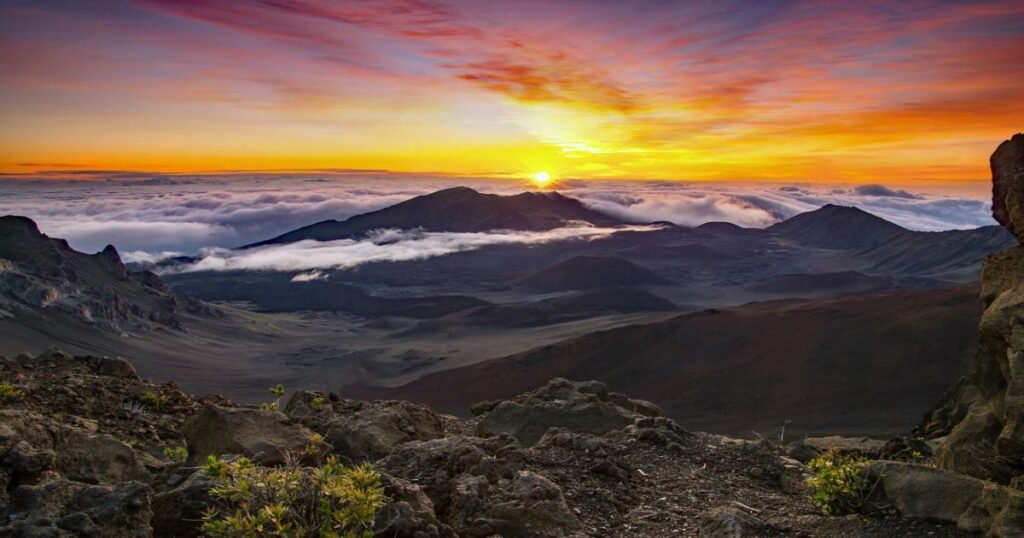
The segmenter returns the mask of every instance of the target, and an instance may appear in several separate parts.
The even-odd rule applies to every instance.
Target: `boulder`
[[[381,538],[454,538],[455,534],[449,526],[442,523],[436,517],[433,504],[421,488],[413,483],[385,473],[381,473],[382,484],[387,501],[377,512],[374,529],[375,535]]]
[[[549,428],[562,428],[569,431],[599,435],[628,426],[645,415],[620,405],[631,401],[624,397],[612,397],[604,384],[594,381],[578,383],[556,377],[542,387],[497,404],[486,411],[477,426],[477,434],[484,436],[507,434],[515,438],[524,446],[531,446],[541,439]],[[650,414],[654,409],[652,404],[638,401],[634,407]]]
[[[495,536],[510,537],[562,537],[581,526],[577,518],[568,507],[561,490],[555,483],[541,475],[528,471],[521,471],[506,488],[494,488],[484,477],[464,475],[457,481],[451,510],[452,516],[460,523],[461,535],[483,537]]]
[[[133,448],[109,435],[93,433],[75,428],[62,428],[55,446],[57,469],[68,479],[95,484],[112,484],[132,480],[148,482],[151,476]]]
[[[134,379],[138,378],[135,368],[129,361],[121,357],[111,358],[103,357],[98,362],[96,370],[99,375],[103,375],[115,377]]]
[[[870,458],[876,458],[880,456],[886,445],[886,441],[861,437],[827,436],[823,437],[809,437],[802,440],[792,442],[786,445],[785,451],[788,456],[801,462],[806,463],[823,452],[833,450],[846,454]]]
[[[151,509],[151,489],[141,482],[124,482],[113,485],[89,485],[57,477],[35,485],[22,485],[15,489],[10,496],[11,508],[6,527],[0,527],[0,536],[89,536],[148,537],[153,534],[150,527]]]
[[[182,430],[189,453],[188,465],[197,465],[205,461],[208,455],[242,455],[264,465],[274,465],[284,463],[288,453],[301,453],[311,442],[314,437],[313,432],[301,425],[294,422],[282,413],[249,408],[232,408],[209,404],[202,407],[182,425]]]
[[[154,532],[154,536],[171,538],[175,537],[198,536],[203,512],[208,507],[210,499],[209,490],[215,483],[200,470],[190,475],[186,480],[172,489],[155,496],[152,503],[152,525]]]
[[[1024,526],[1024,492],[962,474],[922,465],[892,462],[878,462],[869,466],[866,471],[868,475],[877,479],[880,487],[874,488],[873,498],[869,499],[873,504],[890,505],[905,517],[953,523],[963,530],[998,537],[1019,537]]]
[[[580,522],[569,509],[559,486],[545,477],[524,469],[525,455],[511,436],[497,436],[485,439],[459,435],[427,441],[413,441],[399,446],[378,464],[385,473],[419,485],[430,499],[439,520],[460,536],[481,537],[498,535],[511,537],[564,536],[579,528]]]
[[[398,445],[411,441],[421,441],[439,438],[445,436],[445,419],[425,406],[405,401],[371,401],[343,400],[334,396],[328,397],[316,393],[301,391],[294,394],[286,408],[286,414],[322,436],[333,448],[335,452],[354,462],[378,459],[387,455]],[[313,405],[314,398],[318,403]]]
[[[1024,134],[1014,134],[1009,141],[1003,141],[990,158],[990,162],[993,178],[993,217],[1024,243]]]

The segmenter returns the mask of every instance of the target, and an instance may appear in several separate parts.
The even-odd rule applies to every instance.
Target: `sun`
[[[534,173],[532,177],[533,182],[540,187],[544,187],[551,181],[551,177],[549,173],[544,171],[539,171],[541,172]]]

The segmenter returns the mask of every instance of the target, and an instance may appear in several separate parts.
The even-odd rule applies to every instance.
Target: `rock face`
[[[313,438],[313,431],[293,422],[286,416],[278,412],[247,408],[229,408],[216,405],[205,405],[181,427],[189,450],[189,464],[196,465],[201,463],[210,455],[242,455],[264,465],[283,464],[289,453],[301,453]]]
[[[147,537],[153,535],[149,526],[151,494],[149,486],[138,482],[122,482],[112,486],[89,485],[58,478],[35,485],[22,485],[11,494],[12,512],[9,517],[11,522],[9,526],[0,528],[0,536],[98,536]]]
[[[445,419],[427,407],[404,401],[373,401],[343,400],[334,395],[330,396],[304,391],[294,393],[286,408],[286,414],[324,437],[337,453],[354,462],[371,461],[386,456],[397,446],[405,442],[435,439],[445,435],[446,423]]]
[[[990,161],[993,177],[993,215],[995,219],[1009,230],[1020,240],[1024,243],[1024,132],[1015,135],[1009,140],[1003,142],[991,157]]]
[[[967,386],[957,391],[962,417],[952,428],[946,441],[937,452],[941,467],[1001,483],[1024,483],[1024,360],[1024,245],[1018,245],[992,255],[987,259],[982,271],[982,298],[986,307],[978,328],[978,349],[970,369]],[[998,147],[991,159],[993,178],[993,216],[1024,242],[1024,135],[1018,134]]]
[[[40,232],[35,222],[25,217],[1,216],[0,221],[0,312],[7,313],[0,316],[45,321],[58,314],[83,323],[90,327],[116,332],[144,332],[157,329],[180,328],[180,314],[183,309],[192,309],[188,300],[181,304],[178,297],[171,295],[159,277],[147,271],[135,272],[128,271],[115,248],[109,245],[101,252],[91,255],[76,251],[64,240],[51,238]]]
[[[565,536],[580,527],[580,522],[569,508],[559,486],[544,476],[525,469],[525,458],[512,438],[503,436],[484,440],[465,436],[455,436],[436,440],[407,443],[394,450],[381,464],[384,471],[418,482],[434,503],[435,512],[446,515],[447,523],[461,536],[482,538],[495,535],[515,537],[550,537]]]
[[[956,524],[961,529],[990,536],[1010,537],[1020,536],[1024,527],[1024,492],[958,473],[920,465],[891,462],[877,462],[867,469],[868,474],[878,477],[880,488],[876,488],[875,502],[890,504],[904,517],[942,521]]]
[[[650,402],[630,399],[622,395],[610,392],[604,384],[596,381],[578,383],[556,377],[541,388],[502,402],[474,406],[474,412],[485,413],[477,426],[478,435],[487,436],[506,434],[512,436],[525,446],[531,446],[541,439],[550,428],[559,428],[578,433],[602,434],[629,426],[642,416],[660,416],[660,410]]]

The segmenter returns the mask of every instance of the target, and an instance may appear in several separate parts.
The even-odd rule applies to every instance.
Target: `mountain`
[[[46,320],[69,319],[102,329],[116,332],[147,331],[159,326],[178,327],[177,313],[182,307],[197,306],[170,294],[159,276],[147,271],[135,272],[127,270],[115,248],[109,245],[101,252],[91,255],[75,251],[64,240],[50,238],[40,232],[34,221],[24,217],[0,216],[0,319],[41,321]]]
[[[604,256],[576,256],[550,266],[519,281],[519,285],[536,290],[545,291],[561,291],[591,289],[609,287],[623,287],[666,284],[666,280],[648,269],[623,258]]]
[[[956,230],[937,232],[917,232],[897,235],[887,241],[860,252],[858,256],[868,262],[867,272],[900,275],[932,276],[952,280],[969,281],[977,279],[977,269],[987,255],[1017,243],[1011,233],[1001,226],[986,226],[970,230]]]
[[[614,390],[645,395],[686,427],[722,433],[768,432],[789,419],[794,432],[879,434],[907,431],[964,370],[964,365],[974,350],[973,336],[980,312],[975,285],[928,291],[855,295],[826,300],[766,302],[683,315],[657,323],[623,327],[595,333],[499,359],[429,375],[396,388],[350,387],[347,392],[360,397],[397,397],[425,403],[447,412],[464,413],[474,401],[505,397],[541,384],[553,376],[601,380]]]
[[[621,220],[587,208],[578,200],[564,196],[556,192],[526,192],[511,196],[481,193],[466,187],[455,187],[420,196],[380,210],[355,216],[344,221],[326,220],[247,247],[286,243],[309,239],[323,241],[362,237],[369,231],[377,229],[420,229],[436,232],[479,232],[500,229],[531,231],[544,231],[562,226],[568,221],[581,221],[597,226],[613,226],[623,224]]]
[[[829,204],[817,210],[799,214],[784,221],[771,226],[767,230],[777,236],[810,247],[845,250],[870,248],[894,238],[912,232],[902,227],[855,207],[840,206]]]

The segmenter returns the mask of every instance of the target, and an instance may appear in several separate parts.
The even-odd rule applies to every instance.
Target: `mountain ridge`
[[[484,194],[468,187],[453,187],[413,198],[379,210],[353,216],[343,221],[327,220],[297,229],[267,240],[243,246],[247,248],[293,242],[308,239],[323,241],[364,237],[368,231],[381,228],[415,229],[437,232],[479,232],[500,229],[527,231],[543,231],[558,227],[569,221],[580,221],[597,226],[616,226],[626,223],[622,220],[588,208],[580,201],[555,192],[526,192],[515,195]]]

